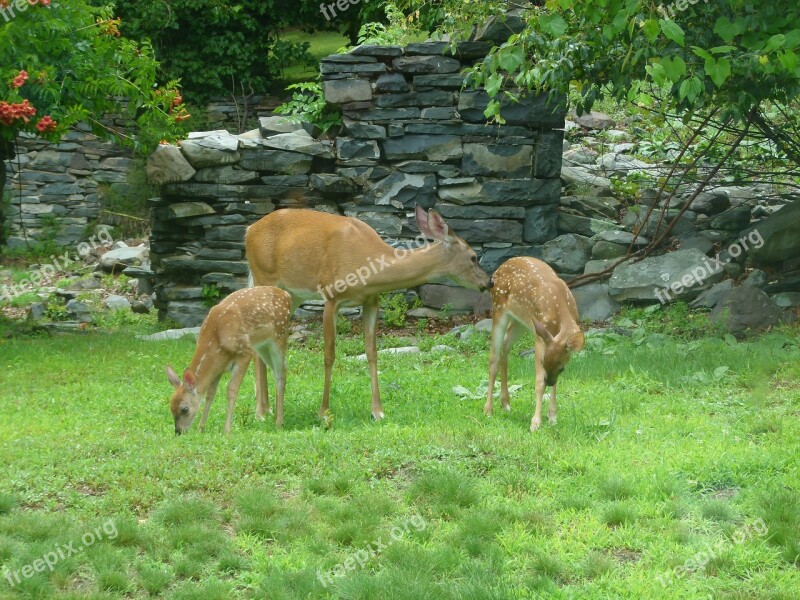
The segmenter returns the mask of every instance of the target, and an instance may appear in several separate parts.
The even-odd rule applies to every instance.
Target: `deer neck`
[[[371,293],[380,293],[393,290],[415,287],[442,276],[447,272],[446,251],[444,243],[440,242],[436,242],[423,247],[411,250],[386,246],[387,250],[380,265],[376,264],[375,272],[368,280],[366,287]]]

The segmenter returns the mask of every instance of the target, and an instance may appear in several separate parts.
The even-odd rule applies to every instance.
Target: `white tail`
[[[501,376],[501,396],[503,409],[511,410],[507,382],[508,354],[512,344],[525,327],[535,332],[536,408],[531,423],[531,431],[538,429],[541,424],[542,399],[547,385],[551,386],[548,416],[552,425],[557,421],[556,387],[558,377],[564,369],[572,353],[580,350],[584,344],[584,336],[578,324],[579,318],[574,297],[565,282],[544,262],[528,257],[517,257],[509,260],[499,267],[492,277],[493,321],[489,371],[489,387],[484,412],[490,416],[493,411],[493,386],[499,368]]]
[[[263,218],[248,229],[245,242],[248,263],[256,285],[274,285],[287,290],[293,297],[296,306],[306,299],[321,295],[325,301],[323,320],[325,347],[325,383],[320,413],[322,417],[329,409],[331,371],[335,358],[335,322],[338,309],[343,306],[363,306],[363,319],[367,354],[372,386],[371,416],[376,420],[383,417],[377,375],[377,352],[375,334],[380,293],[417,286],[435,279],[446,278],[466,287],[482,290],[487,288],[489,281],[487,274],[479,267],[476,254],[466,242],[456,236],[441,216],[433,210],[427,212],[417,205],[416,216],[421,233],[436,242],[414,250],[397,249],[386,244],[372,228],[357,219],[308,210],[279,210]]]
[[[291,296],[284,291],[274,287],[256,287],[236,291],[212,308],[201,327],[194,356],[181,381],[170,365],[166,368],[168,379],[175,389],[171,402],[171,411],[174,418],[176,435],[188,431],[197,413],[201,397],[205,396],[205,404],[199,427],[204,428],[222,373],[229,368],[233,371],[227,389],[228,406],[224,433],[230,432],[234,405],[251,357],[260,357],[256,362],[257,398],[257,417],[262,420],[269,411],[265,363],[270,366],[276,381],[276,425],[281,426],[283,419],[283,401],[285,382],[285,357],[291,313]]]

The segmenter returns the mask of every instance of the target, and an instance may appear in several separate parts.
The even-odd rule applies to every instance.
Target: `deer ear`
[[[188,388],[193,392],[195,391],[196,387],[196,381],[194,373],[188,368],[186,368],[183,374],[183,381]]]
[[[553,341],[553,337],[547,328],[538,320],[534,320],[534,327],[537,334],[547,342],[549,343]]]
[[[166,373],[169,381],[175,388],[179,388],[181,386],[181,382],[171,365],[166,365]]]
[[[417,223],[421,231],[424,235],[437,241],[447,242],[452,241],[454,235],[450,227],[437,211],[432,209],[427,212],[420,206],[416,205],[416,211]]]
[[[579,331],[570,337],[567,342],[567,348],[572,352],[577,352],[581,350],[584,346],[585,342],[585,337],[583,332]]]

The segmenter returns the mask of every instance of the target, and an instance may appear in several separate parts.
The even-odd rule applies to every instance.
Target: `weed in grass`
[[[477,509],[459,518],[458,529],[454,535],[453,544],[462,546],[469,556],[474,557],[482,556],[494,544],[496,535],[500,530],[502,524],[495,512]]]
[[[191,579],[196,580],[200,579],[203,573],[203,565],[192,559],[181,555],[173,555],[172,557],[174,570],[177,577],[185,579]]]
[[[217,510],[215,506],[206,500],[196,497],[190,497],[181,499],[168,501],[162,504],[155,512],[152,517],[154,522],[166,525],[182,525],[213,521],[217,519]]]
[[[176,589],[170,596],[170,600],[229,600],[232,596],[232,589],[230,584],[220,581],[211,579],[201,583],[186,582]]]
[[[580,511],[587,510],[592,504],[590,499],[587,495],[580,493],[570,493],[560,498],[560,504],[563,509],[568,510]]]
[[[310,480],[307,484],[308,491],[315,495],[321,495],[344,496],[348,495],[354,486],[354,481],[352,477],[344,474],[340,474],[335,476],[316,478]]]
[[[594,550],[589,552],[585,558],[581,562],[579,566],[580,575],[588,579],[594,579],[602,576],[611,571],[614,566],[613,560],[604,552]]]
[[[9,494],[0,494],[0,515],[4,515],[9,513],[16,507],[17,503],[16,498]]]
[[[622,526],[634,522],[637,517],[637,513],[634,508],[626,503],[620,502],[613,502],[603,510],[601,518],[604,523],[612,528]]]
[[[623,500],[634,496],[635,490],[635,486],[632,481],[624,477],[617,475],[612,475],[600,481],[598,488],[602,498],[609,500]]]
[[[410,489],[410,494],[413,499],[428,504],[438,514],[453,515],[461,509],[469,507],[479,502],[481,494],[476,482],[472,479],[454,471],[439,469],[421,475],[419,479],[413,483]]]
[[[800,496],[796,491],[788,489],[779,489],[765,492],[760,501],[761,516],[767,528],[768,544],[779,548],[783,559],[792,564],[800,566]]]
[[[169,586],[174,577],[171,571],[165,566],[158,564],[153,564],[149,565],[141,565],[138,570],[139,580],[140,585],[150,596],[158,596]]]
[[[102,571],[97,573],[97,582],[100,589],[112,592],[126,593],[132,588],[132,583],[129,577],[124,571]]]
[[[250,568],[250,563],[247,559],[232,551],[226,550],[220,554],[217,568],[220,573],[233,574],[245,571]]]
[[[735,512],[728,502],[720,500],[710,500],[701,505],[701,516],[706,519],[721,522],[730,522],[735,520]]]

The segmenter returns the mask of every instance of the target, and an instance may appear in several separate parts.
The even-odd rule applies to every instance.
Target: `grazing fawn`
[[[584,335],[578,324],[579,318],[574,297],[565,282],[544,262],[530,257],[517,257],[509,260],[499,267],[492,277],[493,321],[489,369],[489,386],[484,411],[488,416],[493,414],[493,388],[498,369],[500,370],[502,408],[510,411],[510,402],[507,382],[508,354],[513,343],[526,327],[535,333],[536,405],[530,428],[533,432],[541,426],[542,399],[547,385],[551,386],[548,413],[550,423],[555,425],[557,418],[556,389],[558,376],[562,373],[572,353],[581,350],[584,345]]]
[[[205,395],[205,404],[199,427],[204,428],[222,373],[230,368],[231,377],[227,387],[227,414],[224,432],[230,433],[234,404],[251,358],[258,357],[272,369],[276,384],[276,425],[281,427],[283,420],[283,402],[285,382],[285,357],[291,313],[291,296],[283,290],[273,287],[254,287],[234,292],[211,309],[201,327],[194,356],[181,381],[170,365],[166,367],[168,379],[175,389],[171,402],[171,410],[175,424],[175,433],[179,435],[188,431],[197,413],[201,397]],[[258,385],[256,417],[261,420],[270,412],[267,391],[266,369],[261,373],[256,373]]]
[[[435,210],[426,211],[417,205],[416,220],[422,234],[435,242],[412,250],[388,246],[371,226],[354,218],[301,209],[286,209],[275,211],[248,228],[245,240],[247,258],[255,285],[276,285],[290,292],[296,305],[307,299],[321,295],[325,302],[323,317],[325,356],[325,381],[320,416],[324,417],[329,408],[332,367],[335,359],[336,318],[339,307],[362,306],[366,348],[372,389],[371,415],[376,421],[384,417],[380,397],[377,367],[376,327],[380,294],[389,291],[415,287],[432,280],[447,279],[465,287],[483,291],[489,285],[489,277],[479,266],[476,254],[464,240],[455,235],[452,229]]]

